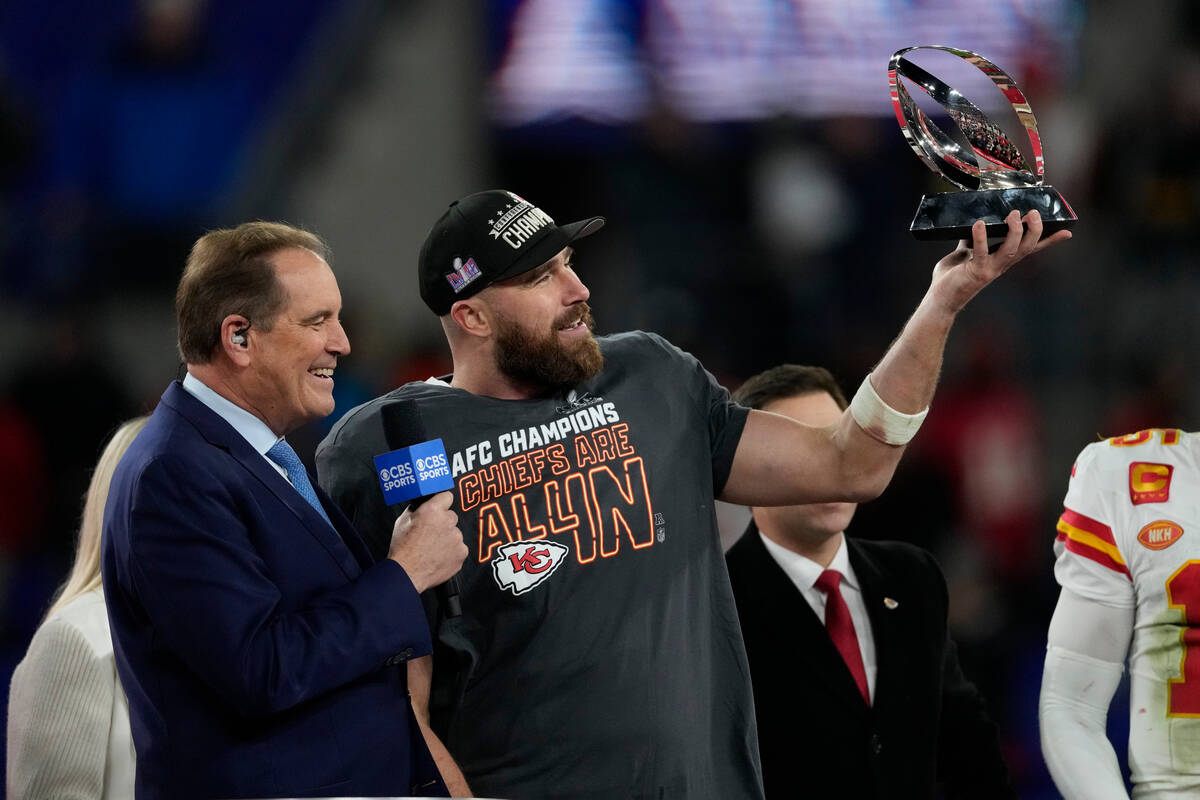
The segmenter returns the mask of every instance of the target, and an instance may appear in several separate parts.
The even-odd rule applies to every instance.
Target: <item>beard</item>
[[[496,366],[504,374],[519,383],[548,390],[557,390],[573,387],[599,373],[604,364],[597,340],[590,333],[594,327],[594,321],[587,303],[582,303],[582,318],[578,308],[570,309],[558,318],[545,333],[527,330],[514,320],[502,315],[497,315],[497,333],[495,353]],[[558,336],[558,330],[571,323],[579,318],[589,331],[589,336],[564,344]]]

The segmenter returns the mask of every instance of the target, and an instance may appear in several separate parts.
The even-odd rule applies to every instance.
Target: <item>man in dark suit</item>
[[[127,451],[114,476],[104,524],[102,569],[119,674],[128,696],[137,759],[136,796],[141,799],[447,794],[411,709],[405,685],[406,661],[430,653],[431,641],[418,593],[456,573],[466,553],[446,492],[396,521],[387,557],[375,563],[348,520],[311,481],[283,434],[333,411],[332,372],[350,346],[339,320],[341,297],[321,240],[307,232],[275,223],[251,223],[204,235],[192,249],[176,297],[180,349],[188,375],[169,386],[143,432]]]
[[[752,509],[753,519],[744,535],[728,551],[727,560],[751,671],[766,797],[931,798],[938,788],[949,798],[1013,798],[994,727],[985,712],[982,698],[960,669],[954,645],[947,635],[947,592],[944,579],[931,554],[907,543],[859,541],[842,535],[857,507],[851,502]],[[789,416],[812,426],[826,426],[848,405],[832,376],[824,368],[783,365],[752,377],[733,395],[741,404]]]

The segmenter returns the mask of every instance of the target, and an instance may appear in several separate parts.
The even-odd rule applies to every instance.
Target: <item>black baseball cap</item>
[[[455,301],[472,296],[493,283],[511,278],[544,264],[570,243],[599,230],[605,223],[604,217],[594,217],[559,226],[543,211],[518,195],[506,190],[489,190],[470,195],[452,203],[434,225],[421,248],[418,265],[421,297],[438,317],[447,314]]]

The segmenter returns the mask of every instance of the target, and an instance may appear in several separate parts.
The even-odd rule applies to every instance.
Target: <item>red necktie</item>
[[[825,623],[828,633],[854,678],[865,701],[870,705],[870,695],[865,670],[854,627],[848,607],[840,591],[839,586],[842,576],[840,572],[827,569],[820,574],[815,587],[826,594]]]

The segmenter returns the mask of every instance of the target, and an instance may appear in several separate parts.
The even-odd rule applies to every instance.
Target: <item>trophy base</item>
[[[1076,214],[1057,190],[1048,185],[1001,189],[951,192],[923,196],[909,229],[918,240],[949,240],[970,239],[972,225],[977,219],[985,220],[988,237],[1004,237],[1009,227],[1003,220],[1014,208],[1023,214],[1036,208],[1043,222],[1043,235],[1069,228],[1077,221]]]

